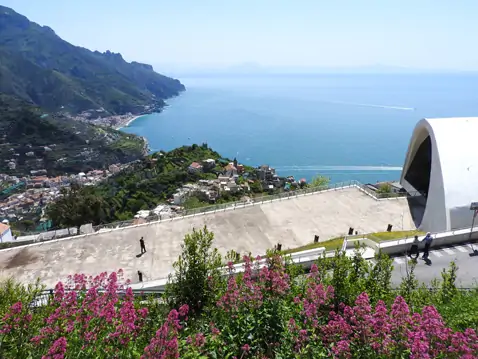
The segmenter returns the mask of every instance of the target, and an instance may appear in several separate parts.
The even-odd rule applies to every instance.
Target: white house
[[[7,225],[3,223],[0,223],[0,243],[7,242],[12,242],[14,239],[11,231],[10,226]]]
[[[470,208],[471,202],[478,202],[478,157],[476,151],[476,135],[478,131],[478,117],[469,118],[447,118],[423,119],[417,123],[411,138],[401,176],[400,183],[407,192],[412,196],[409,200],[411,212],[417,226],[421,229],[427,231],[445,231],[462,228],[471,228],[474,213]]]

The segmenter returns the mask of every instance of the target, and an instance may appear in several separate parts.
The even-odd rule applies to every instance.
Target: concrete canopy
[[[412,197],[409,201],[416,225],[422,230],[436,232],[471,227],[474,212],[470,210],[470,202],[478,202],[478,149],[476,148],[478,131],[478,116],[467,118],[447,118],[423,119],[417,123],[411,138],[401,176],[400,183]]]

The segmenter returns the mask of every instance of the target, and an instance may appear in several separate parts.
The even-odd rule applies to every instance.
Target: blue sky
[[[120,52],[128,60],[135,60],[170,67],[219,67],[247,63],[255,63],[264,66],[323,67],[346,67],[382,65],[430,69],[478,70],[478,47],[476,39],[478,32],[478,0],[446,0],[248,0],[77,0],[1,0],[2,5],[10,7],[42,25],[49,25],[66,41],[95,50]]]

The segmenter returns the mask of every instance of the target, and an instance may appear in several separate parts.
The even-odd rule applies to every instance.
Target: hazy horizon
[[[408,67],[403,67],[383,65],[357,66],[346,66],[342,67],[326,66],[265,66],[258,64],[252,64],[248,63],[242,64],[235,64],[228,66],[207,66],[183,65],[179,66],[172,64],[160,64],[150,63],[155,70],[171,76],[182,76],[186,77],[205,76],[238,76],[249,75],[266,76],[270,75],[274,76],[289,75],[335,75],[339,74],[350,75],[374,75],[378,75],[382,74],[386,75],[395,74],[414,75],[439,74],[477,74],[478,70],[435,69],[428,69]]]
[[[51,27],[60,37],[73,44],[94,50],[120,52],[127,61],[138,61],[151,64],[159,71],[190,71],[196,69],[225,69],[250,65],[248,71],[271,69],[326,69],[389,68],[393,71],[478,71],[478,48],[472,43],[472,34],[478,33],[478,23],[474,18],[478,10],[478,1],[464,0],[453,4],[444,0],[434,0],[389,2],[342,0],[331,2],[315,0],[303,0],[295,2],[259,1],[248,0],[236,1],[207,0],[200,2],[184,0],[179,3],[160,0],[140,0],[134,3],[128,0],[117,0],[113,3],[88,0],[77,2],[50,0],[46,2],[34,2],[30,0],[3,0],[2,5],[10,7],[37,23]]]

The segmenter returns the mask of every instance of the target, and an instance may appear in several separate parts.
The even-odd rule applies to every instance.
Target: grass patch
[[[407,231],[380,232],[364,235],[348,236],[349,240],[363,238],[364,236],[378,243],[380,242],[387,241],[395,240],[405,238],[410,238],[416,235],[421,236],[425,235],[425,232],[417,230],[411,230]],[[310,243],[306,245],[281,251],[281,253],[286,255],[303,251],[324,247],[326,251],[334,251],[342,248],[344,237],[336,237],[322,242],[314,243]],[[237,261],[233,261],[235,264],[244,262],[241,259]]]
[[[411,230],[407,231],[400,231],[384,232],[380,232],[369,234],[366,235],[366,237],[378,243],[380,242],[387,241],[396,240],[406,238],[412,238],[416,235],[421,236],[425,235],[425,232],[417,230]]]
[[[344,237],[338,237],[322,242],[316,243],[312,243],[302,246],[295,248],[288,249],[281,251],[281,254],[286,255],[303,251],[324,247],[326,251],[334,251],[337,249],[341,249],[344,241]],[[233,264],[243,263],[242,257],[237,260],[232,260]]]
[[[112,147],[115,148],[122,150],[141,150],[143,144],[141,140],[137,138],[123,138],[118,140],[112,144]]]
[[[282,251],[283,254],[289,254],[307,250],[315,249],[316,248],[325,247],[326,251],[330,251],[334,250],[339,249],[343,246],[344,237],[338,237],[326,241],[315,243],[311,243],[300,247],[289,249]]]

